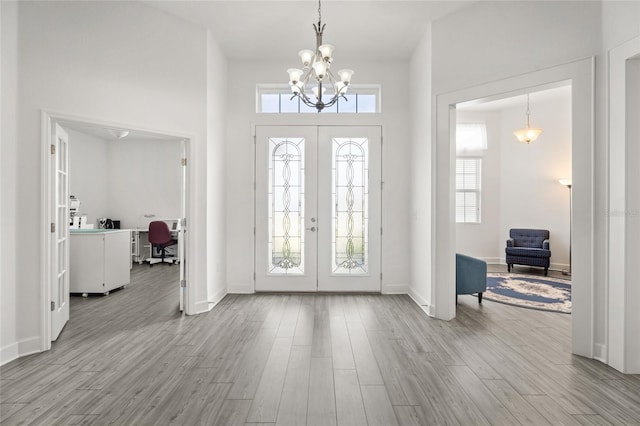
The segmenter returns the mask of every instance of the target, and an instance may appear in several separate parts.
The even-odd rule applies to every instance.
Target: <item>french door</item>
[[[380,292],[381,192],[381,128],[376,126],[256,126],[256,234],[255,253],[256,291],[287,291],[306,292],[321,291]]]
[[[56,123],[53,128],[51,151],[51,194],[53,198],[50,208],[52,221],[50,238],[51,256],[51,325],[51,340],[55,342],[69,318],[69,184],[69,168],[68,135],[60,125]]]

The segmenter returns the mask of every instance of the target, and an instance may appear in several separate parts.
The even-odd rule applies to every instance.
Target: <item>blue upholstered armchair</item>
[[[487,265],[485,261],[461,254],[456,254],[456,301],[458,294],[469,294],[478,293],[478,299],[479,303],[482,303],[482,293],[486,291],[487,279]]]
[[[506,242],[506,262],[510,273],[513,264],[543,267],[545,276],[547,276],[550,263],[550,257],[551,255],[549,241],[549,231],[536,229],[510,229],[510,237]]]

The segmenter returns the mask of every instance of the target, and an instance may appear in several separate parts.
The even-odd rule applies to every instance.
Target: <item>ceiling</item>
[[[295,59],[300,49],[315,49],[315,35],[312,25],[318,21],[318,3],[314,0],[298,0],[280,1],[262,0],[246,1],[242,0],[166,1],[148,0],[146,3],[211,30],[227,57],[234,59]],[[428,0],[396,1],[382,0],[354,0],[350,1],[334,0],[323,0],[322,5],[322,22],[326,25],[323,42],[336,46],[334,57],[373,60],[408,59],[430,22],[469,5],[473,1],[446,0],[442,1]]]

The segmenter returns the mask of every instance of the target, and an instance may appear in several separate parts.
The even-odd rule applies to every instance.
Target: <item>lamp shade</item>
[[[306,49],[299,51],[299,55],[303,64],[304,68],[308,68],[310,65],[312,61],[314,56],[314,52],[310,50]]]
[[[338,74],[340,78],[341,82],[343,82],[346,86],[350,83],[352,75],[354,74],[354,71],[350,69],[343,69],[338,71]]]
[[[569,178],[563,178],[565,179],[560,179],[557,181],[561,184],[570,188],[572,185],[572,180]]]
[[[535,128],[527,127],[528,128],[521,129],[514,132],[514,134],[519,141],[522,142],[529,143],[535,141],[539,137],[543,130],[539,128]]]
[[[299,69],[293,68],[291,68],[286,71],[290,74],[289,75],[290,83],[295,85],[300,79],[303,75],[303,71]]]
[[[317,77],[318,80],[322,80],[324,77],[326,73],[327,67],[325,62],[321,61],[317,61],[313,63],[313,68]]]
[[[332,57],[332,54],[335,48],[333,45],[329,44],[323,44],[318,47],[323,59],[326,61],[330,61]]]

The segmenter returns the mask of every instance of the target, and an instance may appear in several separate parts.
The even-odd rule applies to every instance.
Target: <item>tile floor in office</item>
[[[72,298],[70,321],[51,351],[21,358],[0,368],[0,417],[3,424],[97,424],[142,425],[157,424],[208,425],[287,424],[291,425],[570,424],[640,424],[640,376],[623,375],[599,362],[570,355],[570,316],[518,308],[486,301],[480,306],[474,296],[460,296],[457,319],[447,322],[428,318],[406,295],[267,294],[226,296],[210,313],[186,317],[178,313],[177,267],[164,265],[134,267],[132,285],[106,297]]]

